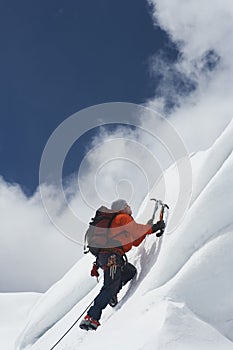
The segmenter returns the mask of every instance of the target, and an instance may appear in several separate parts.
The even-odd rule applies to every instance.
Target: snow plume
[[[232,104],[233,85],[231,77],[233,76],[233,63],[232,59],[233,49],[232,43],[233,39],[233,9],[231,1],[227,0],[221,1],[216,0],[211,2],[199,0],[186,1],[182,0],[147,0],[151,5],[155,25],[161,26],[170,36],[179,51],[178,60],[174,63],[169,62],[161,53],[153,58],[151,68],[153,75],[162,77],[161,82],[155,93],[155,98],[149,102],[149,106],[166,112],[184,139],[185,143],[191,152],[209,147],[232,118],[233,102]]]
[[[45,291],[55,282],[76,262],[78,254],[77,245],[73,244],[59,233],[50,222],[42,206],[39,193],[30,198],[26,197],[19,186],[6,183],[1,177],[0,179],[0,238],[1,242],[0,249],[0,273],[1,277],[0,286],[0,292],[19,291]],[[50,191],[50,198],[52,197]]]

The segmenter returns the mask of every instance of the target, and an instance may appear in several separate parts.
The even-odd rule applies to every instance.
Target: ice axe
[[[159,201],[157,199],[153,198],[152,198],[149,200],[155,201],[155,205],[151,220],[152,224],[153,223],[155,216],[156,213],[158,209]]]
[[[164,220],[164,222],[165,222],[165,227],[167,222],[168,217],[168,213],[167,212],[166,220],[165,220],[164,219],[164,215],[165,207],[168,211],[169,210],[169,206],[166,204],[161,202],[160,204],[161,204],[160,216],[160,220]],[[161,229],[160,230],[157,234],[156,236],[158,237],[162,236],[162,235],[164,232],[165,228]]]
[[[155,205],[152,217],[152,223],[155,217],[155,214],[158,209],[158,206],[161,205],[160,216],[159,214],[160,220],[163,220],[165,208],[168,209],[169,209],[169,206],[165,203],[160,200],[154,199],[156,198],[151,198],[151,200],[155,201]],[[164,229],[161,229],[159,233],[157,233],[157,237],[163,236],[162,235],[164,231]]]

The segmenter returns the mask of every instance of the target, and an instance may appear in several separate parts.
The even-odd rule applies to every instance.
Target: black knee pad
[[[123,268],[123,273],[124,277],[122,279],[122,285],[124,285],[129,281],[133,279],[137,272],[137,270],[135,266],[129,263],[126,263]]]
[[[130,274],[131,272],[132,275],[133,276],[137,273],[137,269],[136,268],[133,264],[129,263],[126,265],[128,265],[127,268]]]

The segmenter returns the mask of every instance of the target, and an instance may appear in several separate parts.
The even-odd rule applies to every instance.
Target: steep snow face
[[[163,252],[159,256],[153,272],[156,277],[151,288],[159,287],[167,282],[175,276],[193,254],[207,242],[215,237],[228,231],[232,223],[233,201],[233,179],[232,175],[233,163],[233,155],[232,151],[233,147],[233,123],[230,123],[226,130],[209,150],[197,154],[190,159],[193,165],[193,176],[194,180],[193,195],[190,207],[186,216],[178,228],[166,237],[163,246]],[[170,168],[165,176],[171,180],[167,182],[167,193],[173,193],[173,189],[175,174],[175,168]],[[159,188],[155,188],[153,195],[159,192]],[[171,212],[174,205],[170,200]]]
[[[184,303],[180,303],[169,301],[167,303],[166,317],[164,321],[163,326],[159,334],[159,343],[158,350],[197,350],[197,349],[202,350],[223,350],[232,349],[232,343],[221,335],[217,330],[199,318],[186,307]],[[148,347],[146,345],[145,349],[153,349],[153,341],[155,341],[155,337],[153,338],[147,343]]]
[[[184,349],[223,350],[232,349],[233,302],[232,295],[233,290],[232,269],[233,258],[230,248],[233,242],[233,222],[232,218],[233,206],[233,179],[232,175],[233,157],[231,142],[232,122],[222,135],[208,151],[190,157],[193,165],[194,189],[191,205],[177,230],[167,230],[167,234],[158,239],[152,234],[139,247],[128,254],[129,260],[136,265],[138,272],[136,279],[129,286],[122,290],[120,295],[121,301],[115,309],[107,308],[104,312],[101,321],[102,326],[94,333],[85,333],[75,326],[56,348],[60,350],[66,346],[70,349],[102,349],[110,346],[114,350],[123,342],[127,349],[179,350]],[[95,296],[100,288],[99,284],[93,289],[95,282],[89,275],[92,258],[86,256],[76,264],[68,274],[42,297],[29,318],[27,326],[22,333],[18,343],[20,349],[25,348],[35,350],[50,348],[82,313]],[[173,193],[175,167],[171,167],[165,174],[168,194]],[[148,203],[147,214],[142,215],[141,220],[146,221],[152,211]],[[159,190],[157,183],[150,196],[157,197]],[[170,195],[171,212],[175,204],[175,197]]]
[[[233,336],[232,332],[233,324],[233,283],[231,267],[233,266],[233,256],[230,252],[230,249],[233,245],[233,223],[229,231],[219,236],[205,245],[198,251],[194,254],[177,276],[168,294],[174,299],[182,301],[197,315],[203,320],[210,324],[231,340],[233,341]]]
[[[193,178],[194,186],[193,184],[192,203],[193,203],[201,193],[207,185],[208,183],[217,173],[231,154],[233,149],[233,120],[232,120],[222,134],[216,141],[213,146],[206,151],[198,153],[192,160]]]

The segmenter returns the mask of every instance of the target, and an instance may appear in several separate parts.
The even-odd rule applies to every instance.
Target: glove
[[[99,268],[96,263],[94,263],[91,271],[91,276],[93,277],[97,277],[98,279],[99,275],[98,268]]]
[[[165,227],[165,222],[162,220],[159,221],[155,224],[153,224],[152,229],[152,233],[153,233],[159,230],[163,230]]]
[[[148,225],[153,226],[153,219],[149,219],[147,223]]]
[[[159,231],[161,232],[156,233],[156,237],[158,237],[158,238],[162,236],[164,232],[164,230]]]

